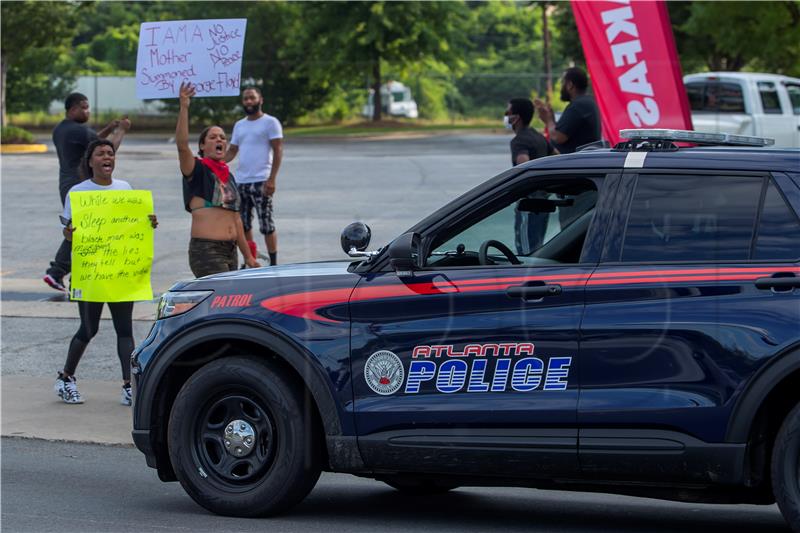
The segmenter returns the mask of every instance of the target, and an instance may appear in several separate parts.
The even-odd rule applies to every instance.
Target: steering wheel
[[[494,264],[488,257],[488,249],[492,247],[500,251],[509,261],[512,265],[518,265],[522,263],[511,250],[506,245],[499,241],[495,240],[487,240],[481,244],[478,254],[479,261],[481,265],[489,265]]]

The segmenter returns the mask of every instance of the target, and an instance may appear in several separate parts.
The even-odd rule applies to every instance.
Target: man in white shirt
[[[279,119],[262,112],[263,98],[259,89],[254,87],[245,88],[242,94],[242,105],[247,116],[236,122],[225,159],[229,163],[239,154],[238,168],[234,175],[241,198],[241,214],[246,238],[255,258],[257,249],[252,232],[252,211],[255,207],[259,220],[259,230],[264,235],[271,265],[277,264],[277,235],[273,218],[273,208],[272,197],[276,188],[276,178],[282,159],[282,127]]]

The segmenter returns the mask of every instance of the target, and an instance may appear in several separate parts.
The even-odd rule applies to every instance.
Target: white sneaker
[[[120,405],[131,406],[132,404],[132,390],[130,384],[124,384],[122,388],[120,399]]]
[[[54,390],[59,397],[66,403],[71,404],[80,404],[84,403],[80,393],[78,390],[75,377],[73,376],[66,378],[59,371],[59,375],[54,386]]]

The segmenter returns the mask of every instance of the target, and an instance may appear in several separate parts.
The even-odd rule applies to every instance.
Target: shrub
[[[30,144],[34,143],[34,136],[29,132],[21,128],[13,126],[7,126],[2,128],[0,135],[0,143],[5,144]]]

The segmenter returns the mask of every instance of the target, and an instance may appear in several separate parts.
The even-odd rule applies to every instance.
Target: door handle
[[[551,296],[556,296],[562,294],[562,289],[561,285],[555,284],[539,284],[537,285],[528,285],[514,286],[507,288],[506,293],[510,298],[521,298],[527,300],[536,300]]]
[[[755,284],[758,289],[765,290],[770,289],[776,292],[780,292],[789,291],[796,288],[800,288],[800,277],[797,276],[791,273],[778,273],[770,277],[764,277],[756,279]]]

